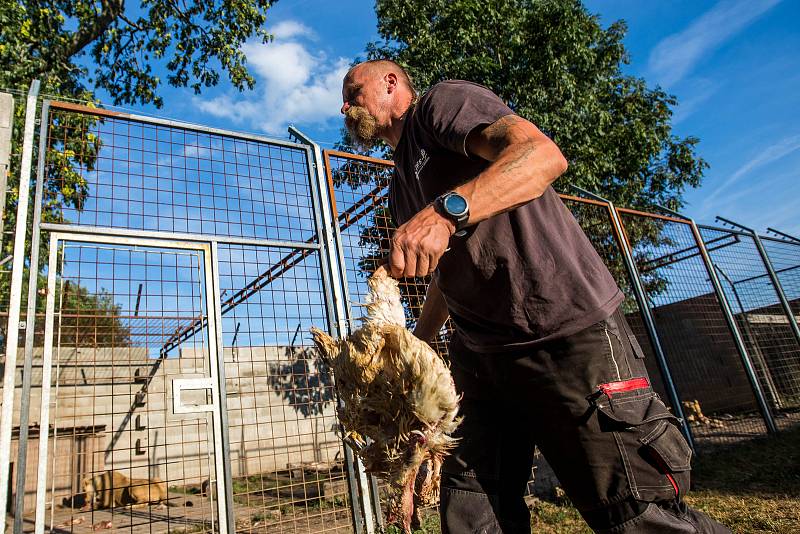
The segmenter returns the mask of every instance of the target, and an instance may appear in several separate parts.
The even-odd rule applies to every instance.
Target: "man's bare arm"
[[[424,341],[430,343],[439,331],[447,319],[449,315],[445,299],[434,279],[432,280],[427,290],[426,297],[420,315],[413,333],[415,336]]]
[[[469,224],[474,224],[502,212],[508,211],[541,196],[549,185],[567,170],[567,162],[558,147],[533,124],[517,115],[508,115],[486,127],[472,132],[467,138],[466,147],[469,153],[492,162],[478,177],[454,189],[468,200],[470,208]]]
[[[481,129],[476,129],[467,137],[466,146],[469,153],[492,162],[479,176],[454,189],[468,200],[470,208],[469,224],[475,224],[492,216],[515,208],[541,196],[549,185],[567,169],[567,162],[558,147],[534,125],[528,121],[515,115],[508,115]],[[453,222],[438,213],[429,205],[396,230],[392,237],[389,261],[393,276],[423,276],[432,272],[449,244],[449,240],[455,229]]]

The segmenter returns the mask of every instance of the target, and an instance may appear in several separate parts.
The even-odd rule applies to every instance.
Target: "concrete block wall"
[[[183,350],[160,362],[149,357],[145,348],[64,349],[58,353],[54,366],[50,425],[56,429],[57,441],[50,443],[51,464],[48,487],[54,486],[53,497],[58,503],[79,491],[84,477],[109,469],[117,470],[132,478],[161,477],[171,486],[199,486],[212,475],[214,446],[211,413],[176,414],[173,410],[172,380],[179,378],[209,377],[207,353],[199,349]],[[230,462],[233,477],[282,471],[302,463],[335,461],[341,456],[341,443],[334,430],[336,426],[335,407],[330,401],[318,414],[306,416],[271,384],[271,377],[297,358],[305,358],[302,349],[283,347],[241,347],[224,350],[230,446]],[[29,456],[26,491],[26,511],[33,510],[36,484],[39,414],[41,395],[42,350],[38,348],[34,355],[33,391],[30,400],[31,438],[28,443]],[[210,403],[210,394],[200,391],[184,391],[183,403]],[[16,439],[11,459],[16,459]],[[19,403],[14,418],[18,423]],[[152,380],[144,380],[154,370]]]

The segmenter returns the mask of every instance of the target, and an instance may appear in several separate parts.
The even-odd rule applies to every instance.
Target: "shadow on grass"
[[[693,490],[719,491],[731,495],[756,495],[763,497],[767,495],[800,496],[800,426],[771,436],[727,446],[720,446],[703,450],[693,463]]]

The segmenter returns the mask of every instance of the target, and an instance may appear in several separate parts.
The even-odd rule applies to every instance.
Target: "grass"
[[[693,463],[693,489],[686,499],[687,503],[728,526],[737,534],[752,534],[767,533],[794,534],[800,532],[800,427],[777,434],[775,437],[764,438],[729,446],[705,450]],[[582,534],[591,532],[567,499],[552,501],[535,500],[531,510],[531,524],[533,532],[544,534]],[[433,514],[424,519],[422,533],[431,534],[440,532],[437,515]]]

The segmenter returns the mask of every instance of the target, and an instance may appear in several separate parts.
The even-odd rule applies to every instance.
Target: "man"
[[[392,237],[389,263],[394,277],[434,275],[414,334],[431,341],[449,315],[456,326],[449,353],[456,387],[463,395],[459,445],[443,466],[440,509],[443,533],[530,532],[530,516],[523,499],[535,444],[542,450],[570,498],[596,532],[731,532],[704,515],[687,508],[680,500],[688,489],[691,452],[669,411],[650,387],[642,353],[619,308],[623,297],[606,267],[550,185],[568,165],[557,146],[531,123],[521,118],[487,88],[469,82],[449,81],[437,84],[418,100],[409,78],[398,64],[380,59],[356,65],[344,78],[342,113],[353,138],[367,145],[381,138],[393,147],[396,172],[389,189],[390,212],[399,226]]]

